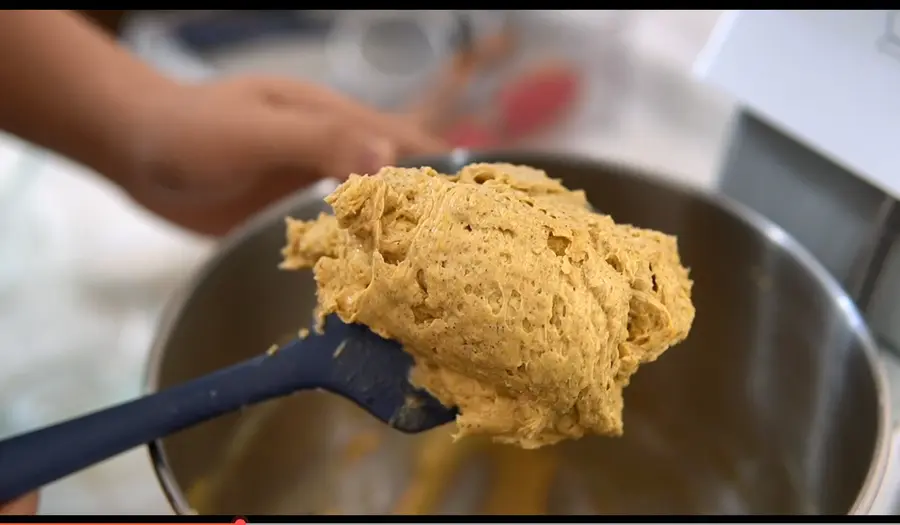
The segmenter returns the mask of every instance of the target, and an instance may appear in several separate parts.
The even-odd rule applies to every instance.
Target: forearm
[[[77,14],[66,11],[18,11],[0,11],[0,129],[69,157],[112,177],[123,164],[123,136],[130,136],[144,100],[156,90],[165,89],[172,83],[130,54],[107,35]]]

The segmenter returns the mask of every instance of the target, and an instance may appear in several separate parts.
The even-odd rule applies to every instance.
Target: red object
[[[499,110],[499,125],[503,134],[510,139],[518,138],[532,134],[561,120],[577,98],[580,87],[580,77],[575,69],[564,64],[553,64],[539,67],[511,81],[500,92],[496,100]]]
[[[444,138],[452,147],[479,149],[487,148],[498,146],[501,142],[500,138],[489,126],[470,117],[459,120],[449,127],[444,133]]]
[[[577,100],[581,86],[581,78],[576,69],[563,62],[554,61],[537,66],[506,83],[492,99],[493,109],[485,114],[468,114],[445,128],[442,134],[444,139],[453,147],[479,149],[497,147],[542,131],[562,120]]]

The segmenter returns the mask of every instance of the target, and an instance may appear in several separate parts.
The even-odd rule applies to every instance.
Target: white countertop
[[[182,234],[137,210],[119,193],[79,167],[33,149],[4,136],[0,141],[0,167],[4,176],[0,245],[3,254],[0,264],[0,391],[5,407],[0,413],[0,436],[26,430],[135,396],[139,392],[145,357],[161,307],[172,290],[187,279],[212,248],[211,243]],[[46,488],[41,510],[52,513],[168,513],[168,505],[155,483],[145,449],[138,449]],[[14,181],[19,187],[5,192]],[[10,181],[16,172],[22,179]]]
[[[0,414],[0,436],[16,433],[132,397],[140,391],[145,357],[160,310],[173,290],[184,283],[211,251],[213,244],[172,229],[132,205],[119,192],[80,167],[40,152],[9,137],[0,136],[0,214],[0,330],[0,392],[4,407]],[[690,80],[690,68],[715,20],[716,12],[685,11],[659,12],[635,12],[624,36],[630,69],[628,89],[608,94],[619,114],[614,124],[599,129],[579,128],[557,142],[556,147],[593,155],[607,155],[664,171],[686,182],[701,185],[712,184],[731,109],[729,101]],[[41,505],[42,513],[170,513],[144,449],[138,449],[45,488]]]

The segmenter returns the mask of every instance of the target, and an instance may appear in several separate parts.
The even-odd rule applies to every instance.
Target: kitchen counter
[[[213,243],[177,231],[134,207],[120,193],[81,167],[33,148],[4,135],[0,139],[0,210],[6,215],[0,219],[0,355],[0,396],[4,401],[0,416],[0,435],[6,436],[133,397],[139,393],[145,360],[161,308],[172,291],[186,280],[211,251]],[[140,448],[45,488],[40,511],[47,513],[170,513],[168,505],[157,485],[145,450]]]
[[[5,136],[0,136],[0,214],[0,246],[4,256],[0,260],[0,394],[5,403],[0,415],[0,437],[16,433],[138,395],[145,359],[161,309],[174,290],[183,285],[214,249],[213,243],[172,228],[132,205],[121,193],[83,168]],[[717,12],[680,11],[664,12],[635,12],[622,37],[630,63],[630,89],[608,93],[619,112],[615,125],[593,126],[586,122],[545,146],[591,155],[608,156],[656,169],[691,185],[712,185],[732,109],[730,101],[690,80],[690,67],[714,23]],[[153,474],[147,453],[143,447],[44,488],[41,513],[164,514],[171,512]],[[900,385],[900,362],[887,358],[894,385]],[[894,406],[900,407],[900,390],[893,390]]]

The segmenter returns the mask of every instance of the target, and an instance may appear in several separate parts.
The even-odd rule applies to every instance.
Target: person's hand
[[[8,503],[0,504],[0,515],[33,515],[37,513],[38,505],[38,493],[34,492],[26,495],[18,499]]]
[[[324,88],[309,83],[277,78],[248,77],[196,85],[173,85],[143,97],[136,115],[123,130],[121,172],[114,177],[141,205],[169,220],[202,234],[222,234],[269,203],[322,177],[346,178],[350,173],[371,174],[402,156],[442,152],[444,145],[400,116],[380,113]]]

